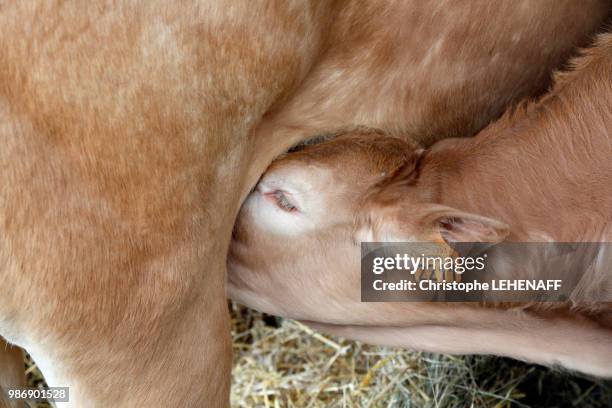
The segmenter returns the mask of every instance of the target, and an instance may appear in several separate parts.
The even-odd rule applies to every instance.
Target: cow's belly
[[[82,386],[78,392],[93,406],[111,388],[114,407],[131,400],[172,407],[171,396],[161,390],[140,399],[127,393],[136,381],[174,382],[183,376],[182,368],[189,364],[202,376],[219,380],[207,397],[205,385],[174,384],[183,406],[220,405],[227,397],[230,363],[229,327],[225,297],[225,256],[242,190],[247,189],[243,180],[252,144],[249,133],[269,107],[292,90],[307,71],[318,46],[325,6],[317,3],[276,1],[264,7],[247,0],[240,2],[194,2],[192,6],[150,2],[144,7],[93,7],[79,2],[13,3],[3,6],[0,18],[0,248],[0,334],[7,330],[12,340],[35,349],[53,369],[53,376]],[[128,373],[140,366],[139,379]],[[84,349],[92,351],[86,360],[80,358]],[[142,361],[158,362],[141,368]]]

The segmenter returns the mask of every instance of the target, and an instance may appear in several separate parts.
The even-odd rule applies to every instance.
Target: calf
[[[325,331],[375,343],[407,346],[426,350],[459,353],[493,353],[550,365],[556,364],[597,375],[612,376],[612,326],[607,305],[593,305],[583,308],[567,304],[554,308],[537,304],[505,305],[410,303],[360,303],[359,241],[428,241],[453,243],[464,241],[560,241],[583,242],[612,240],[612,137],[612,34],[606,34],[582,57],[574,61],[575,70],[558,76],[554,89],[538,103],[529,103],[510,113],[472,139],[445,140],[426,151],[409,142],[372,131],[355,131],[283,156],[273,164],[243,206],[236,228],[229,259],[229,294],[234,299],[267,312],[309,321]]]
[[[606,0],[505,3],[493,6],[488,2],[393,1],[363,0],[265,2],[200,0],[175,5],[160,1],[119,5],[103,1],[90,5],[67,1],[3,2],[0,12],[0,174],[0,334],[29,350],[52,385],[70,385],[75,406],[127,406],[148,405],[221,406],[226,403],[230,361],[227,311],[224,302],[224,267],[233,224],[239,205],[274,157],[316,130],[359,124],[405,131],[427,143],[440,137],[473,133],[519,99],[545,90],[552,69],[562,64],[577,45],[586,43],[610,13],[611,5]]]

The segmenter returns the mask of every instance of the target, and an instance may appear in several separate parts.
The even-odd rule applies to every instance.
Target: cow
[[[386,123],[392,129],[409,131],[431,142],[441,137],[472,134],[521,98],[539,94],[547,88],[552,70],[562,65],[577,45],[585,45],[610,14],[611,6],[606,0],[521,2],[493,6],[488,2],[384,1],[364,0],[312,1],[302,0],[258,2],[201,0],[175,4],[160,1],[127,3],[51,1],[43,3],[4,2],[0,7],[0,245],[0,335],[30,352],[51,385],[70,386],[72,406],[226,406],[231,357],[227,308],[224,301],[226,260],[233,224],[242,202],[273,159],[317,130]]]
[[[247,0],[231,1],[145,2],[3,2],[0,6],[0,261],[0,336],[30,352],[51,386],[70,386],[70,405],[80,407],[201,406],[228,406],[231,363],[230,327],[225,292],[225,262],[234,220],[242,200],[256,181],[247,179],[252,155],[272,161],[252,132],[265,113],[294,90],[310,69],[321,46],[332,13],[331,2],[278,0],[261,4]]]
[[[13,347],[0,338],[0,408],[18,408],[22,407],[21,401],[8,399],[8,389],[20,389],[25,386],[24,375],[24,358],[22,350],[17,347]]]
[[[546,365],[555,365],[599,376],[612,376],[612,312],[607,304],[584,304],[560,301],[557,305],[534,303],[360,303],[360,241],[436,242],[453,246],[461,242],[612,242],[612,33],[601,35],[596,44],[572,63],[573,70],[557,75],[553,89],[538,102],[528,102],[509,112],[472,138],[442,140],[425,150],[408,138],[398,138],[376,129],[354,129],[316,144],[302,146],[274,161],[243,206],[236,227],[228,261],[228,293],[233,300],[268,313],[303,320],[326,332],[377,344],[403,346],[436,352],[497,354]],[[609,268],[612,259],[609,246],[599,254],[601,276],[590,284],[612,284]]]

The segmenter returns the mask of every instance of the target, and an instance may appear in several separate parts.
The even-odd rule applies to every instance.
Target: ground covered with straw
[[[587,378],[501,358],[477,356],[454,356],[406,351],[399,349],[370,346],[317,333],[295,321],[268,316],[231,303],[232,326],[234,342],[234,367],[231,400],[232,408],[255,407],[278,408],[282,407],[335,408],[370,407],[417,408],[440,407],[448,408],[483,407],[612,407],[612,382]],[[28,381],[31,386],[44,386],[44,381],[34,363],[27,360]],[[49,404],[37,404],[35,408],[49,407]]]
[[[478,356],[453,356],[405,351],[400,349],[370,346],[316,333],[298,322],[264,315],[232,304],[234,344],[234,380],[231,399],[233,407],[438,407],[612,407],[612,382],[590,379],[502,358]]]

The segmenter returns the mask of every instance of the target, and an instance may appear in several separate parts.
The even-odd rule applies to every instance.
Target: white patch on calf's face
[[[330,210],[329,190],[324,189],[329,179],[329,172],[323,169],[300,166],[301,167],[283,168],[267,173],[247,199],[243,207],[242,218],[246,217],[249,224],[273,234],[289,236],[294,236],[311,231],[326,225],[328,221],[333,221],[333,215]]]
[[[274,203],[261,191],[257,188],[247,199],[244,205],[242,217],[247,217],[248,221],[257,227],[265,230],[268,232],[279,235],[297,235],[302,232],[314,229],[314,224],[302,213],[298,211],[290,212],[283,210]]]

